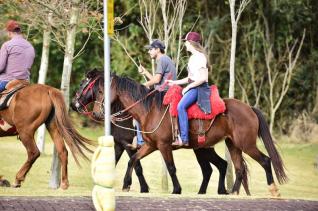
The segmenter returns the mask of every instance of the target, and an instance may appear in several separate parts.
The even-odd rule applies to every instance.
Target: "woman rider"
[[[204,49],[200,43],[201,41],[201,37],[199,33],[195,32],[189,32],[185,38],[185,42],[186,50],[192,54],[189,59],[188,64],[188,76],[185,78],[176,81],[168,80],[168,85],[177,85],[188,84],[182,91],[183,96],[178,105],[178,120],[179,124],[180,134],[179,138],[172,145],[185,146],[189,146],[189,126],[187,112],[187,108],[196,102],[205,114],[211,113],[210,96],[210,89],[208,85],[208,78],[207,57]]]

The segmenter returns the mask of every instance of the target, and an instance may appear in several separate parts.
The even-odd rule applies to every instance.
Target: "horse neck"
[[[128,110],[127,112],[131,114],[133,118],[137,120],[140,123],[142,123],[145,119],[147,115],[147,109],[143,106],[142,102],[139,102]],[[137,102],[137,100],[134,100],[132,96],[131,96],[127,93],[120,93],[119,96],[119,100],[122,104],[125,109]]]

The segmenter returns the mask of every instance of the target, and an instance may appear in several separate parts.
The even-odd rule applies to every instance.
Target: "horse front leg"
[[[225,181],[227,166],[228,165],[226,161],[223,159],[216,153],[214,148],[207,148],[208,157],[208,161],[212,163],[215,167],[216,166],[219,172],[218,192],[218,194],[228,194],[225,187]]]
[[[176,169],[173,158],[171,142],[167,143],[169,144],[163,144],[158,147],[162,155],[166,165],[168,171],[172,180],[173,186],[173,190],[172,194],[181,194],[182,189],[179,183],[178,179],[176,175]]]
[[[208,160],[207,155],[207,149],[205,148],[200,148],[192,150],[195,152],[195,153],[198,164],[199,163],[202,173],[203,178],[198,194],[206,194],[206,192],[211,175],[213,171],[213,170]]]
[[[130,188],[132,181],[132,173],[133,169],[138,161],[151,153],[157,149],[153,147],[146,143],[142,145],[142,146],[130,159],[128,163],[128,165],[124,180],[123,191],[127,191],[127,193],[130,189]]]
[[[135,168],[135,172],[138,178],[140,185],[140,192],[143,193],[148,193],[149,191],[149,187],[144,177],[143,172],[143,171],[140,161],[138,161],[140,160],[136,161],[136,164],[134,170]],[[135,154],[137,153],[137,150],[132,150],[127,148],[126,151],[130,158]]]
[[[34,139],[30,132],[27,133],[29,134],[26,134],[20,133],[20,139],[26,149],[28,157],[27,160],[23,165],[16,175],[16,177],[15,184],[11,187],[19,188],[17,187],[21,187],[21,183],[25,180],[25,177],[28,172],[31,168],[33,164],[40,155],[40,152],[37,147]]]

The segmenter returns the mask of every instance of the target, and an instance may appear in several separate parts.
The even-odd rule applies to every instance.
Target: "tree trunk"
[[[76,32],[77,23],[79,15],[79,0],[73,0],[72,3],[71,15],[70,20],[69,26],[67,30],[65,52],[63,68],[62,80],[61,85],[61,90],[63,93],[67,111],[69,108],[69,96],[70,80],[73,60]],[[60,161],[58,158],[58,155],[56,151],[56,148],[54,146],[54,151],[52,165],[52,174],[50,183],[50,187],[55,188],[59,186],[60,182],[60,178],[58,180],[55,178],[60,177],[60,173],[61,168]]]
[[[237,28],[237,27],[235,20],[232,26],[232,34],[231,47],[230,64],[230,68],[229,73],[230,71],[229,91],[229,98],[234,98],[235,88],[235,58],[236,46]]]
[[[42,52],[41,63],[39,73],[38,83],[41,84],[45,84],[46,77],[48,68],[49,58],[50,38],[50,33],[51,33],[49,29],[45,29],[43,33],[43,43]],[[45,142],[45,124],[43,124],[38,128],[37,137],[37,146],[42,154],[43,152],[44,154]],[[50,13],[48,18],[50,18]]]
[[[230,75],[229,88],[229,98],[234,98],[235,82],[235,57],[236,45],[237,27],[237,23],[235,19],[235,0],[231,0],[233,1],[230,1],[230,13],[231,17],[232,33],[231,46],[230,63],[230,67],[229,71]],[[228,164],[226,176],[227,184],[227,189],[231,191],[234,183],[233,179],[233,175],[232,160],[228,149],[225,145],[225,158]]]
[[[316,96],[315,105],[313,109],[313,113],[312,111],[313,114],[318,116],[318,86],[316,89]]]
[[[270,123],[269,126],[271,135],[272,134],[274,125],[275,124],[275,120],[276,110],[272,109],[271,108],[270,117]]]
[[[72,67],[74,52],[75,41],[77,24],[78,19],[79,15],[79,5],[78,0],[72,0],[73,4],[71,14],[70,20],[69,27],[67,30],[65,52],[63,67],[62,79],[61,86],[61,90],[63,93],[66,105],[68,111],[69,105],[69,96],[70,80]]]

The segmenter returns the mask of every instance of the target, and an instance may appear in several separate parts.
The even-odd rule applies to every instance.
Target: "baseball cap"
[[[187,41],[191,41],[200,43],[201,41],[201,35],[199,33],[195,32],[188,32],[184,39],[183,40]]]
[[[6,25],[6,30],[9,32],[19,32],[21,30],[20,26],[17,21],[13,20],[9,20]]]
[[[158,48],[162,50],[166,49],[165,48],[165,46],[160,40],[156,39],[158,40],[154,40],[150,45],[146,45],[145,48],[147,49]]]

